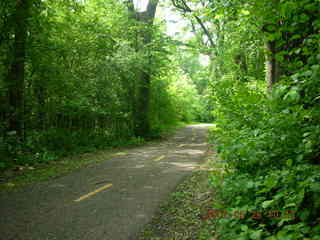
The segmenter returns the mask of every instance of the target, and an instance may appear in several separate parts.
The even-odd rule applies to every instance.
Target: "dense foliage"
[[[33,0],[23,0],[21,1],[5,1],[0,3],[1,16],[0,21],[1,36],[0,41],[0,156],[0,168],[5,168],[17,164],[33,164],[43,161],[49,161],[71,152],[82,152],[115,145],[140,142],[142,138],[158,136],[164,130],[180,121],[191,121],[196,119],[196,110],[187,106],[185,101],[194,103],[198,95],[190,81],[178,80],[179,66],[174,64],[172,54],[177,51],[176,46],[170,43],[169,38],[164,35],[164,27],[159,23],[142,22],[133,16],[127,3],[111,0],[64,1],[56,0],[43,1]],[[144,132],[137,130],[142,120],[151,127]],[[146,118],[141,111],[141,106],[150,105]],[[143,78],[150,82],[148,86],[144,86]],[[18,24],[24,21],[24,29]],[[26,5],[20,7],[21,2]],[[147,100],[142,98],[146,94]]]
[[[180,121],[212,121],[214,116],[216,125],[212,138],[225,165],[225,171],[219,175],[212,175],[210,181],[219,199],[214,207],[229,213],[241,213],[238,217],[217,219],[217,236],[221,239],[267,239],[271,240],[300,239],[320,239],[320,220],[317,214],[320,209],[320,107],[320,4],[318,0],[170,0],[171,5],[184,16],[188,23],[180,36],[191,30],[193,37],[173,39],[164,34],[165,28],[161,21],[154,20],[149,12],[137,13],[131,1],[101,0],[70,1],[54,0],[17,0],[0,2],[0,156],[0,168],[6,168],[16,164],[29,164],[52,160],[66,153],[88,151],[107,146],[140,142],[144,138],[159,136],[162,131]],[[153,0],[148,10],[152,10],[159,1]],[[200,57],[207,59],[207,64],[201,64]]]
[[[278,1],[220,1],[210,2],[212,13],[223,25],[224,44],[218,49],[223,52],[215,58],[216,69],[221,69],[212,76],[212,97],[214,104],[214,114],[216,118],[216,129],[211,133],[221,157],[225,164],[225,172],[221,175],[213,175],[210,180],[213,188],[217,191],[220,201],[214,207],[227,212],[217,217],[217,235],[219,239],[268,239],[272,240],[297,239],[320,239],[320,225],[318,212],[320,211],[320,174],[319,170],[320,142],[320,110],[319,106],[320,72],[320,23],[320,1],[309,0],[299,1],[294,0]],[[263,71],[264,51],[267,56],[266,74],[267,82],[265,82]],[[266,44],[267,49],[263,50]]]
[[[219,113],[217,124],[217,129],[213,132],[213,136],[217,143],[221,158],[227,162],[226,171],[222,176],[212,176],[212,186],[220,193],[220,197],[223,202],[222,209],[227,210],[229,214],[240,212],[244,213],[244,218],[220,219],[218,229],[223,239],[318,239],[320,231],[317,213],[320,209],[319,195],[320,191],[319,166],[317,162],[318,148],[318,140],[319,123],[310,124],[309,117],[317,117],[317,112],[314,116],[311,109],[304,109],[298,104],[291,104],[296,100],[290,92],[285,94],[277,92],[269,99],[256,88],[249,87],[242,83],[237,86],[231,83],[223,82],[226,91],[220,91],[217,97],[222,105],[215,110]],[[279,211],[278,216],[269,216],[274,211]],[[252,217],[255,213],[263,215],[255,219]],[[291,216],[286,215],[291,212]]]

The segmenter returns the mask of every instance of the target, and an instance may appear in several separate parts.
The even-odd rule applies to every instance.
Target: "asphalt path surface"
[[[177,131],[175,135],[166,140],[159,143],[150,144],[114,154],[112,158],[97,164],[90,165],[57,179],[25,187],[13,192],[0,192],[0,240],[7,240],[130,240],[136,239],[138,232],[142,230],[144,225],[149,222],[161,204],[182,180],[195,169],[199,168],[208,149],[207,138],[209,124],[189,125]]]

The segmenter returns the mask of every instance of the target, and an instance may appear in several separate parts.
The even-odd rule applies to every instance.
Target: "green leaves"
[[[292,159],[288,159],[286,162],[286,163],[289,168],[292,167],[293,163],[293,160]]]
[[[227,206],[239,209],[253,209],[264,211],[261,218],[253,220],[249,218],[226,220],[217,226],[223,239],[267,239],[271,240],[288,239],[316,239],[319,233],[313,223],[318,220],[315,212],[320,211],[319,190],[319,160],[320,148],[319,139],[320,133],[319,90],[320,86],[319,47],[319,16],[320,2],[312,0],[294,0],[268,1],[245,1],[238,5],[233,1],[240,16],[247,20],[245,24],[240,18],[234,26],[231,21],[226,24],[225,43],[229,48],[219,48],[217,65],[222,71],[213,82],[212,98],[215,102],[215,114],[217,126],[220,130],[215,132],[215,140],[221,157],[229,166],[231,174],[225,177],[221,196]],[[281,76],[278,83],[274,85],[267,98],[263,88],[254,88],[253,93],[250,87],[260,82],[251,77],[253,69],[246,72],[247,78],[242,78],[240,69],[242,48],[238,46],[239,42],[247,47],[246,62],[254,61],[258,63],[259,59],[247,45],[250,22],[254,22],[258,29],[253,26],[256,35],[250,41],[258,40],[264,30],[264,42],[272,42],[276,47],[268,53],[273,62],[278,62]],[[269,216],[269,211],[278,211],[282,213],[280,217]],[[288,211],[296,212],[296,216],[287,215]],[[239,224],[237,230],[230,227]],[[265,75],[256,78],[263,80]],[[249,14],[243,14],[248,9]]]
[[[292,87],[289,91],[289,92],[284,95],[283,100],[287,101],[291,103],[295,103],[299,101],[300,97],[300,89],[297,87]]]
[[[274,202],[274,200],[267,200],[269,201],[265,201],[262,203],[262,207],[265,208],[269,208]]]
[[[269,191],[277,185],[278,181],[278,177],[276,175],[272,174],[269,176],[268,176],[265,182],[265,185],[268,190]]]
[[[247,225],[241,225],[241,229],[243,232],[247,232],[249,228],[248,227]]]
[[[254,240],[258,240],[262,239],[262,237],[263,231],[261,230],[257,230],[259,231],[254,231],[250,233],[250,239]]]

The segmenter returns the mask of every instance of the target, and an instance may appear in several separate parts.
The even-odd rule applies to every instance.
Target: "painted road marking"
[[[117,152],[119,153],[115,153],[114,156],[123,156],[128,154],[125,152]]]
[[[163,155],[159,157],[155,159],[153,160],[155,161],[159,161],[165,158],[165,155]]]
[[[87,194],[73,201],[75,202],[79,202],[88,198],[106,189],[111,187],[112,185],[113,184],[109,184],[105,185],[99,188],[94,191]]]

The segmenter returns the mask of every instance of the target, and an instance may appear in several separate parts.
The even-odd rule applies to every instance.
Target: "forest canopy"
[[[220,239],[267,239],[271,240],[298,239],[320,239],[320,225],[317,213],[320,209],[320,157],[320,50],[320,0],[178,0],[164,1],[154,0],[146,1],[146,9],[139,10],[137,1],[95,0],[15,0],[0,2],[0,138],[1,170],[23,164],[34,164],[56,160],[65,155],[132,143],[160,136],[164,131],[180,122],[214,122],[216,127],[211,133],[211,140],[215,145],[226,170],[223,174],[212,174],[209,181],[221,200],[215,208],[261,212],[274,210],[296,212],[295,218],[273,218],[263,215],[258,219],[246,218],[218,220],[216,230]],[[169,20],[165,18],[168,12],[174,17]]]
[[[180,121],[190,121],[201,120],[200,111],[204,111],[203,105],[199,102],[202,98],[190,76],[182,70],[178,62],[185,61],[178,48],[165,33],[165,25],[159,20],[154,21],[155,7],[150,14],[137,12],[131,3],[108,0],[64,1],[50,0],[46,1],[30,0],[1,2],[0,83],[1,155],[6,157],[1,162],[0,167],[10,166],[13,158],[17,163],[34,162],[58,157],[62,153],[67,153],[81,148],[86,149],[115,145],[138,138],[146,138],[159,135],[165,129],[176,124]],[[193,74],[201,71],[194,69]],[[41,158],[34,159],[35,154]],[[180,73],[185,76],[180,78]]]

